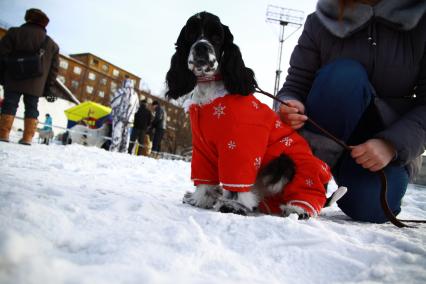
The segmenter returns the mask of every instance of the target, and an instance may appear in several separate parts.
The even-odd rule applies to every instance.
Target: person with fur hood
[[[337,202],[340,209],[354,220],[381,223],[388,221],[380,204],[380,178],[375,172],[384,169],[389,187],[387,197],[390,208],[396,216],[401,210],[401,201],[406,191],[409,179],[414,177],[419,168],[421,156],[426,146],[426,1],[410,0],[318,0],[316,12],[308,16],[301,36],[292,54],[287,78],[277,96],[290,106],[275,104],[276,109],[285,123],[300,131],[309,142],[315,154],[330,165],[337,184],[348,188],[348,192]],[[306,121],[308,117],[351,146],[352,151],[346,152],[334,142],[320,133]]]
[[[4,99],[1,111],[0,126],[0,141],[9,142],[9,136],[15,117],[21,96],[23,96],[23,100],[25,107],[25,115],[23,136],[18,143],[26,145],[31,145],[32,140],[37,128],[39,112],[38,107],[39,98],[45,96],[48,102],[54,102],[56,98],[53,92],[53,88],[59,68],[59,47],[46,33],[46,27],[49,23],[49,19],[45,13],[38,9],[33,8],[26,11],[25,18],[25,23],[19,27],[14,27],[10,28],[0,42],[0,84],[4,84]],[[33,54],[38,53],[41,58],[41,62],[39,66],[39,73],[35,74],[20,74],[18,78],[13,69],[7,64],[13,56],[16,62],[24,55]]]
[[[111,114],[112,118],[112,141],[110,147],[110,151],[117,152],[126,152],[128,148],[129,142],[129,135],[128,131],[130,125],[133,121],[134,116],[139,106],[139,101],[138,96],[134,88],[134,84],[133,80],[126,78],[123,82],[121,87],[113,94],[111,102],[111,106],[112,110]]]

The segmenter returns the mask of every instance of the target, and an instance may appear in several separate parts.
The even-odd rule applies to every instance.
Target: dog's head
[[[245,66],[238,46],[233,43],[233,36],[227,26],[223,25],[218,17],[207,12],[201,12],[189,18],[186,24],[182,29],[176,43],[176,51],[171,60],[171,65],[166,77],[168,89],[166,97],[176,99],[192,91],[197,83],[197,77],[210,76],[220,74],[223,79],[226,89],[231,93],[235,94],[248,95],[254,91],[256,84],[253,71]]]

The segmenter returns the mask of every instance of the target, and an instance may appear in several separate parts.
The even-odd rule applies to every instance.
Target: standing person
[[[152,119],[152,115],[150,111],[147,107],[147,100],[140,100],[140,106],[134,117],[134,124],[130,139],[130,145],[129,143],[128,153],[131,154],[136,140],[137,138],[139,145],[143,147],[148,147],[144,143],[145,137],[148,127],[150,124]],[[137,154],[142,153],[141,148]]]
[[[25,18],[26,23],[18,27],[10,28],[0,42],[0,61],[4,62],[0,68],[0,77],[2,77],[4,88],[4,100],[1,112],[0,125],[0,141],[9,142],[9,136],[18,106],[20,98],[23,94],[25,107],[25,116],[23,137],[19,142],[20,144],[31,145],[32,139],[35,133],[38,121],[38,105],[39,97],[44,96],[50,102],[54,102],[56,98],[53,94],[52,89],[58,72],[59,60],[59,47],[46,33],[46,27],[49,22],[49,18],[41,10],[32,8],[26,11]],[[22,69],[17,67],[23,67],[16,58],[28,56],[36,56],[41,59],[36,66],[32,65],[29,69],[27,68]],[[37,69],[37,72],[27,72],[35,69]]]
[[[139,101],[138,100],[138,96],[134,88],[134,83],[132,79],[126,78],[123,82],[121,87],[116,91],[112,97],[111,106],[112,110],[111,114],[112,118],[112,141],[110,147],[110,151],[117,152],[126,152],[128,148],[129,140],[128,130],[129,126],[132,122],[135,113],[138,108]]]
[[[153,138],[152,146],[152,150],[153,154],[157,156],[161,149],[161,143],[166,127],[167,120],[166,118],[166,114],[165,110],[161,107],[158,101],[153,101],[152,106],[152,108],[154,112],[154,116],[149,132],[150,132],[154,131]]]
[[[376,171],[383,169],[386,175],[388,184],[388,204],[394,214],[400,213],[402,199],[406,191],[409,180],[418,171],[420,158],[426,146],[426,1],[405,0],[318,0],[316,12],[308,16],[301,36],[292,54],[287,79],[277,96],[291,106],[275,105],[283,121],[296,129],[300,129],[311,145],[316,155],[330,164],[337,184],[348,187],[348,193],[337,202],[344,213],[356,220],[381,223],[387,221],[380,204],[380,181]],[[352,147],[351,153],[343,152],[340,146],[324,136],[309,124],[305,124],[307,116]]]

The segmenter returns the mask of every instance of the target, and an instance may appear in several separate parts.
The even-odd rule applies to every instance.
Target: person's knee
[[[371,100],[370,92],[362,91],[371,88],[366,70],[359,62],[349,59],[338,59],[321,68],[319,71],[315,80],[318,81],[318,86],[321,90],[315,93],[320,94],[320,99],[323,101],[333,102],[333,104],[343,107],[347,104],[349,106],[353,104],[353,101],[364,101],[366,106]],[[351,95],[347,96],[349,92]]]

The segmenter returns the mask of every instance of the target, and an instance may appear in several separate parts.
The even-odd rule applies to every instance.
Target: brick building
[[[71,90],[80,101],[85,101],[89,100],[108,106],[110,103],[110,98],[112,94],[120,85],[124,78],[128,77],[134,81],[134,86],[139,86],[141,78],[123,69],[116,66],[101,58],[89,53],[84,53],[82,54],[71,54],[70,56],[60,55],[59,71],[58,78],[61,81]]]

